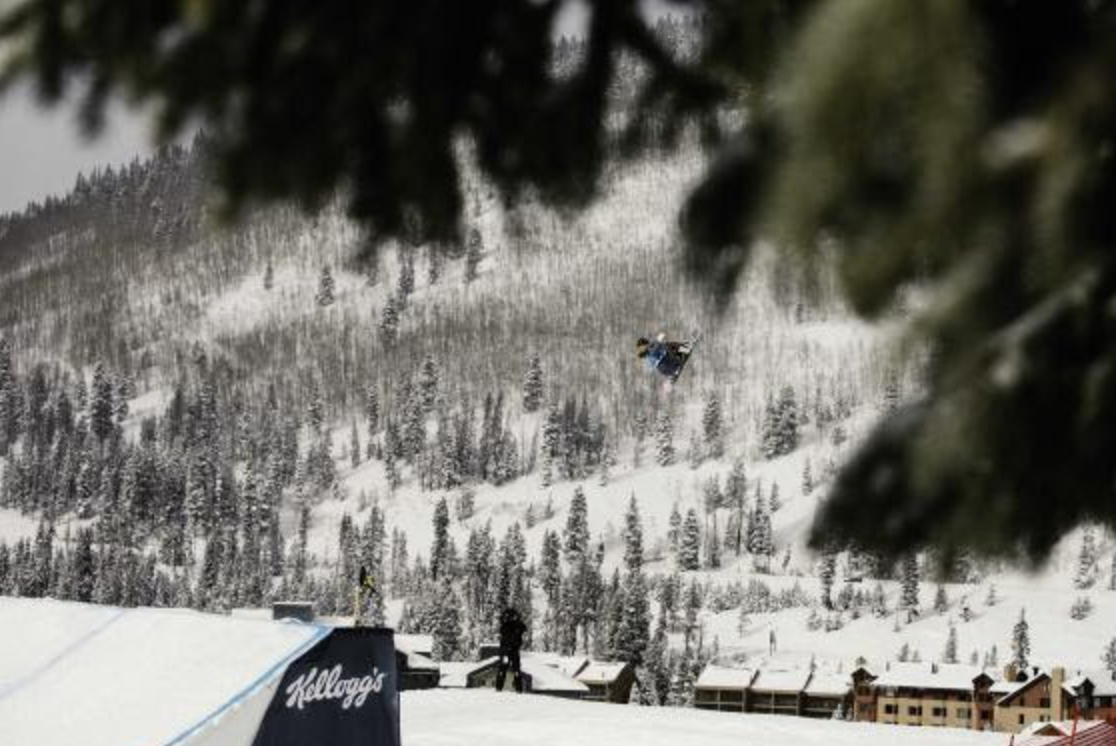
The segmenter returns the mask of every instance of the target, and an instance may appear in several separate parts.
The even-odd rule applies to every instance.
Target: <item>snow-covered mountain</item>
[[[835,558],[834,610],[822,605],[822,560],[806,548],[805,537],[834,472],[876,420],[919,386],[919,356],[900,357],[890,325],[866,326],[846,313],[825,267],[808,283],[761,248],[734,299],[721,313],[679,271],[674,215],[704,160],[696,148],[613,172],[602,199],[584,215],[565,217],[531,204],[507,211],[483,183],[469,183],[469,221],[461,246],[384,246],[375,261],[355,262],[362,238],[332,206],[310,218],[284,208],[256,212],[231,229],[210,226],[199,145],[81,180],[70,196],[0,220],[0,336],[10,351],[11,375],[0,372],[0,401],[8,402],[0,440],[0,592],[220,609],[289,594],[313,595],[327,613],[348,611],[353,567],[366,562],[380,568],[389,619],[413,628],[441,624],[433,603],[438,504],[446,502],[457,567],[450,591],[469,599],[476,551],[495,569],[481,590],[499,600],[463,607],[458,656],[488,630],[496,603],[532,601],[538,645],[551,601],[542,587],[546,535],[567,533],[574,493],[583,491],[594,554],[603,547],[592,629],[604,653],[612,570],[624,568],[626,514],[634,497],[642,527],[644,566],[655,601],[693,589],[703,608],[688,625],[680,600],[669,628],[676,647],[697,636],[725,658],[769,656],[772,631],[784,663],[885,661],[901,653],[939,660],[955,624],[959,659],[1006,662],[1012,627],[1025,607],[1036,662],[1094,668],[1112,631],[1111,538],[1097,535],[1082,570],[1080,534],[1069,538],[1042,575],[1028,577],[976,561],[943,577],[946,600],[936,612],[932,557],[923,557],[918,619],[907,619],[897,569],[847,550]],[[669,391],[633,354],[634,338],[659,332],[684,337],[697,328],[705,334],[681,381]],[[697,569],[686,569],[671,523],[695,515]],[[518,595],[496,580],[507,556],[527,589]],[[537,357],[540,406],[529,405],[529,374]],[[1071,621],[1070,607],[1087,595],[1093,610]]]

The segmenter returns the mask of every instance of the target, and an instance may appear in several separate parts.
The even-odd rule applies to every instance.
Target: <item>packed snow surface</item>
[[[713,712],[673,708],[653,708],[589,702],[485,690],[428,690],[402,693],[402,739],[407,746],[632,746],[739,746],[747,744],[770,746],[913,746],[1003,746],[1007,740],[1005,734],[992,734],[945,728],[914,728],[791,717]]]
[[[270,698],[269,691],[287,665],[326,631],[313,625],[251,620],[179,610],[117,608],[48,600],[0,597],[0,744],[10,746],[154,746],[173,743],[218,744],[248,743],[226,738],[230,729],[253,725],[259,716],[245,719],[244,709],[260,713]]]

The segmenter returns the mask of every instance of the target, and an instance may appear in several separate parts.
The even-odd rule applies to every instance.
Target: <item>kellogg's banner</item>
[[[400,746],[398,681],[392,631],[388,629],[356,628],[338,628],[289,666],[269,706],[253,742],[253,746]]]

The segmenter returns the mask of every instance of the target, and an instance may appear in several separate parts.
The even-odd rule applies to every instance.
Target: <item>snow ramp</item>
[[[0,597],[0,744],[18,746],[248,746],[287,666],[329,633],[329,628],[305,624],[240,618],[169,609],[126,609],[50,600]]]

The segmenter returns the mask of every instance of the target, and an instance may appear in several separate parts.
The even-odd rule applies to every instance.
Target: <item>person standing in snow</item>
[[[507,608],[501,615],[501,623],[499,631],[500,640],[498,673],[496,681],[496,691],[502,691],[508,670],[512,671],[515,690],[521,693],[523,689],[520,654],[526,627],[517,610],[513,608]]]

